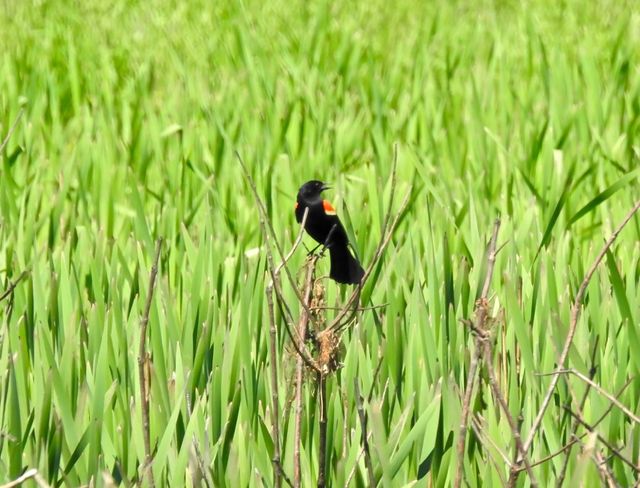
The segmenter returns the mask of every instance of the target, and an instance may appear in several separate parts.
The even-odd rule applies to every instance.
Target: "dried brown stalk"
[[[300,449],[302,430],[303,398],[302,394],[304,382],[304,362],[302,356],[298,355],[296,365],[296,397],[295,420],[294,447],[294,469],[293,482],[294,488],[299,488],[301,485],[301,472]],[[313,289],[315,268],[320,255],[317,254],[312,256],[307,260],[303,299],[306,304],[310,304]],[[297,331],[300,337],[304,338],[307,334],[310,315],[307,308],[303,308],[298,325]]]
[[[464,451],[469,418],[470,406],[479,363],[483,348],[476,343],[476,348],[472,357],[464,395],[459,433],[456,449],[458,464],[454,481],[454,487],[459,488],[461,484],[464,467]],[[477,335],[485,334],[486,323],[488,316],[488,310],[487,297],[489,292],[495,261],[496,254],[497,238],[500,226],[500,220],[496,219],[491,240],[487,252],[487,270],[480,298],[476,301],[475,320],[473,324],[469,323]]]
[[[148,363],[149,359],[146,350],[146,338],[150,311],[158,269],[158,264],[161,250],[162,240],[158,239],[156,242],[156,247],[154,261],[150,273],[148,291],[144,312],[141,321],[140,339],[138,360],[141,404],[143,431],[145,454],[145,460],[143,466],[143,472],[148,476],[148,483],[151,488],[155,487],[153,473],[151,469],[152,458],[150,440],[149,399],[149,393],[148,384],[151,380],[148,370]]]

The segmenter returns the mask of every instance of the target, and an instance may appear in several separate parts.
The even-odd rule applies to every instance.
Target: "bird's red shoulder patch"
[[[336,211],[329,201],[327,200],[323,200],[323,207],[325,214],[330,215],[336,215]]]
[[[298,202],[296,200],[294,209],[297,210],[299,206]]]

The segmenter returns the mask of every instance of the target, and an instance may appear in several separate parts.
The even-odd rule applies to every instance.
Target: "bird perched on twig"
[[[360,282],[365,272],[361,265],[349,248],[349,241],[345,230],[338,217],[334,208],[329,201],[322,198],[322,192],[330,188],[323,182],[316,180],[311,180],[302,185],[299,190],[295,207],[296,222],[301,223],[306,209],[309,208],[305,224],[305,231],[321,245],[329,250],[331,264],[330,269],[330,277],[338,283],[349,284],[356,284]]]

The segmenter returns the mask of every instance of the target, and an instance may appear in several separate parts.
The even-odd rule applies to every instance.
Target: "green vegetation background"
[[[106,484],[109,477],[133,484],[144,456],[137,371],[137,343],[155,237],[165,239],[158,285],[151,312],[149,349],[152,355],[151,430],[156,483],[168,486],[191,485],[195,446],[215,487],[272,484],[264,256],[256,209],[233,153],[237,149],[249,165],[285,246],[296,233],[292,202],[300,183],[318,177],[336,185],[331,195],[366,264],[376,246],[388,197],[394,143],[398,144],[399,195],[411,188],[413,198],[387,253],[364,293],[366,304],[388,304],[381,313],[364,313],[345,339],[344,368],[329,383],[329,464],[331,485],[342,486],[355,466],[354,486],[366,483],[352,381],[358,376],[364,391],[374,388],[369,410],[374,467],[385,486],[403,486],[428,471],[419,483],[447,487],[453,479],[460,399],[474,342],[458,319],[470,317],[484,272],[481,265],[494,218],[502,217],[501,244],[492,289],[492,313],[499,318],[495,362],[502,389],[526,436],[550,378],[535,375],[552,370],[567,329],[570,305],[580,281],[602,243],[638,198],[640,115],[640,14],[634,2],[605,1],[251,2],[7,1],[0,6],[0,132],[3,138],[22,106],[26,110],[2,157],[0,169],[0,291],[26,269],[28,273],[11,298],[0,303],[0,483],[15,478],[26,468],[37,468],[50,485]],[[595,358],[595,380],[612,393],[633,379],[619,399],[636,414],[640,408],[640,286],[640,220],[636,217],[622,234],[591,283],[568,365],[587,374]],[[469,441],[464,468],[470,486],[496,486],[509,473],[499,451],[512,455],[511,432],[484,386],[475,405],[485,438]],[[570,400],[568,385],[579,395],[585,386],[574,378],[562,380],[530,453],[534,462],[568,443],[573,423],[561,406]],[[598,427],[599,433],[635,461],[640,454],[640,428],[615,408]],[[317,479],[317,425],[312,408],[305,416],[303,443],[304,487]],[[596,466],[572,450],[566,479],[598,486]],[[288,405],[293,360],[283,340],[280,350],[282,406]],[[562,455],[534,469],[544,487],[555,481],[564,461]],[[608,408],[608,400],[591,391],[583,408],[591,422]],[[615,457],[608,466],[621,485],[632,485],[636,473]],[[293,427],[285,420],[284,468],[291,473]],[[381,354],[382,366],[374,385],[373,372]],[[294,260],[294,270],[305,258],[301,250]],[[330,284],[330,300],[340,297]]]

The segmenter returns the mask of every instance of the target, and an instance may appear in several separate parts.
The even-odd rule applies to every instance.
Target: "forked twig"
[[[469,416],[471,400],[472,396],[479,363],[482,352],[482,347],[477,343],[471,362],[464,395],[459,433],[456,449],[458,461],[454,483],[454,488],[460,488],[464,466],[464,452]],[[484,335],[486,321],[488,317],[488,307],[487,298],[489,291],[495,262],[496,252],[497,238],[500,226],[500,220],[496,219],[492,235],[487,252],[487,270],[480,298],[476,301],[475,316],[475,322],[472,327],[478,336]]]
[[[392,237],[396,227],[408,204],[411,193],[411,189],[409,189],[402,202],[399,209],[390,225],[380,241],[372,259],[361,281],[357,286],[344,306],[327,328],[337,333],[349,324],[354,317],[358,309],[357,304],[362,289],[389,243]],[[388,211],[391,212],[391,204]]]
[[[617,407],[633,421],[640,424],[640,418],[636,415],[623,404],[613,395],[605,390],[599,385],[593,381],[588,377],[580,372],[572,368],[569,369],[557,370],[551,373],[545,374],[538,374],[538,376],[557,376],[565,374],[572,374],[591,386],[595,390],[603,396],[607,398],[611,403]]]
[[[476,418],[472,418],[470,424],[471,428],[479,441],[482,445],[489,444],[496,450],[509,467],[511,463],[508,457],[489,435],[483,435],[481,423]],[[498,464],[498,460],[495,458],[490,449],[486,449],[487,454],[499,477],[502,487],[506,486],[506,481],[502,472],[502,467]]]
[[[558,476],[557,482],[557,486],[561,486],[563,485],[570,459],[572,449],[572,445],[570,445],[566,452],[562,467]],[[592,352],[591,359],[591,367],[589,373],[590,377],[593,381],[596,371],[595,363],[596,359],[596,354],[599,341],[599,336],[597,336],[595,342]],[[578,407],[578,411],[582,412],[589,395],[590,386],[587,386],[583,394]],[[577,420],[574,420],[572,431],[572,436],[576,437],[575,434],[578,428],[579,424]]]
[[[531,466],[534,467],[542,464],[552,459],[565,452],[587,435],[587,433],[584,433],[579,436],[577,436],[565,445],[553,453],[546,456],[532,463]],[[608,407],[594,423],[593,428],[597,427],[606,417],[610,413],[614,406],[611,402]],[[621,396],[625,389],[630,385],[634,378],[630,378],[621,388],[616,395],[616,397]],[[525,469],[524,467],[519,467],[521,471]]]
[[[275,289],[277,302],[283,313],[285,328],[298,354],[296,368],[296,401],[294,443],[294,467],[293,486],[297,488],[301,482],[300,448],[302,427],[302,413],[303,405],[302,392],[305,364],[316,373],[316,383],[320,408],[319,428],[318,479],[318,487],[325,487],[326,481],[327,401],[326,396],[326,366],[322,366],[322,346],[320,359],[314,359],[305,343],[306,333],[313,309],[315,311],[324,307],[311,308],[311,295],[313,290],[315,266],[320,256],[316,254],[307,260],[305,282],[303,291],[299,289],[288,268],[287,263],[301,242],[307,211],[304,215],[298,236],[291,250],[285,255],[270,220],[263,202],[259,195],[254,181],[240,155],[236,151],[236,155],[251,189],[258,210],[260,225],[266,244],[267,267],[271,278],[266,290],[270,325],[270,350],[273,366],[271,370],[273,412],[276,420],[279,416],[278,375],[276,366],[277,358],[277,331],[273,293]],[[384,220],[382,236],[372,260],[361,281],[330,325],[319,333],[325,333],[324,338],[337,337],[337,331],[347,326],[359,310],[358,303],[362,287],[380,259],[408,205],[411,189],[404,199],[397,214],[392,218],[392,205],[397,179],[396,172],[397,150],[396,145],[392,172],[391,201]],[[302,308],[300,317],[296,324],[281,287],[279,276],[283,268]],[[279,488],[283,479],[289,483],[282,470],[281,459],[279,422],[274,420],[275,451],[273,460],[275,485]],[[277,268],[274,264],[273,247],[276,249],[281,261]]]
[[[152,459],[150,441],[149,402],[149,392],[147,389],[147,381],[151,381],[150,374],[147,379],[146,370],[147,355],[146,350],[146,338],[150,311],[158,269],[158,264],[161,250],[162,240],[159,238],[156,242],[156,247],[154,261],[150,273],[148,291],[144,312],[141,321],[140,339],[138,361],[143,431],[145,454],[145,460],[142,471],[147,473],[149,486],[152,488],[155,486],[151,465]]]
[[[510,412],[505,398],[499,388],[493,367],[493,355],[490,337],[478,339],[484,343],[484,361],[488,374],[490,386],[496,399],[506,418],[512,433],[516,447],[516,451],[521,457],[527,471],[532,488],[537,486],[537,481],[532,469],[526,453],[523,448],[520,432],[518,425],[513,418]],[[512,473],[517,472],[515,464],[511,463],[510,469]]]
[[[266,288],[266,292],[269,315],[269,345],[271,361],[270,363],[272,394],[272,421],[274,449],[274,455],[273,459],[274,469],[274,484],[276,488],[281,488],[283,478],[290,485],[292,484],[284,472],[281,463],[281,457],[279,419],[280,411],[279,405],[278,370],[277,341],[277,333],[273,294],[274,282],[279,280],[280,269],[285,265],[301,242],[305,223],[308,213],[308,209],[305,210],[298,235],[291,250],[285,258],[271,274],[272,277]],[[268,263],[271,267],[273,262],[272,257]],[[279,295],[279,303],[284,302]],[[300,360],[304,360],[303,356],[299,354]],[[266,254],[270,254],[269,248]],[[293,321],[292,316],[288,320]],[[292,338],[295,344],[297,342]]]
[[[253,193],[254,199],[259,211],[259,216],[265,239],[269,245],[272,241],[282,262],[286,262],[286,257],[276,235],[263,202],[258,193],[256,185],[243,160],[239,153],[235,151],[236,156]],[[295,293],[299,302],[303,307],[307,307],[292,275],[288,267],[284,266],[284,270]]]
[[[638,200],[604,245],[586,274],[578,290],[572,306],[569,328],[562,350],[557,362],[556,373],[562,371],[573,341],[581,311],[582,301],[586,292],[586,289],[600,263],[623,229],[640,207],[640,200]],[[553,374],[551,381],[538,412],[533,422],[528,436],[523,445],[524,450],[528,451],[539,428],[556,386],[559,379],[559,374]]]
[[[271,276],[271,281],[267,287],[267,295],[275,288],[278,305],[284,310],[285,322],[285,329],[291,340],[297,353],[302,357],[307,365],[315,371],[319,371],[319,367],[308,352],[301,339],[299,338],[293,322],[292,314],[288,306],[281,288],[279,280],[279,270],[284,269],[294,291],[302,307],[309,313],[308,304],[305,303],[287,266],[286,262],[292,254],[293,250],[287,255],[285,255],[277,238],[267,214],[266,209],[259,195],[254,181],[247,169],[240,155],[236,152],[237,158],[252,191],[258,210],[260,226],[266,242],[266,252],[268,269]],[[284,264],[277,267],[275,266],[270,246],[272,242],[276,248]],[[295,241],[299,243],[299,238]]]
[[[360,282],[338,314],[327,328],[337,333],[346,327],[354,318],[358,310],[357,306],[362,289],[367,281],[389,243],[397,225],[407,206],[413,189],[410,187],[392,221],[392,210],[397,184],[397,170],[398,148],[397,143],[394,147],[394,157],[392,163],[390,197],[389,204],[383,222],[381,237],[373,257]]]
[[[628,459],[614,446],[610,443],[602,436],[596,431],[594,427],[589,424],[579,415],[574,412],[568,407],[564,406],[563,408],[581,425],[590,433],[595,433],[597,437],[613,454],[630,467],[636,472],[640,472],[640,467],[635,465],[633,462]]]

